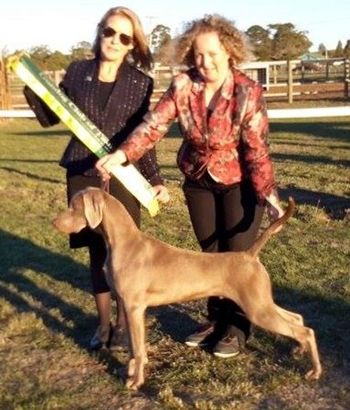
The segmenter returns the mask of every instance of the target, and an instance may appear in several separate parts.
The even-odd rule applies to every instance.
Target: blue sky
[[[0,51],[5,49],[10,52],[20,49],[27,49],[33,46],[48,45],[51,50],[59,50],[63,52],[67,52],[80,41],[93,41],[96,25],[102,16],[109,8],[121,5],[131,8],[139,15],[147,34],[156,24],[163,24],[170,27],[173,35],[181,31],[184,22],[200,17],[208,13],[216,13],[221,14],[234,21],[239,29],[244,30],[255,24],[265,27],[269,24],[292,22],[298,30],[308,32],[308,36],[313,43],[312,50],[317,50],[320,43],[325,44],[327,48],[331,49],[335,48],[339,40],[345,45],[350,36],[350,0],[334,0],[328,3],[320,0],[180,0],[171,1],[145,0],[123,1],[119,3],[103,0],[59,0],[50,2],[42,0],[8,0],[1,6],[0,23]]]

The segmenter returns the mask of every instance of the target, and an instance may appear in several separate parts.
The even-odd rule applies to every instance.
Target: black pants
[[[194,181],[186,178],[183,188],[193,228],[198,241],[203,251],[208,252],[245,251],[254,243],[261,223],[264,207],[258,205],[255,193],[249,181],[227,186],[215,182],[207,172],[200,180]],[[231,334],[236,334],[243,343],[248,337],[250,332],[250,323],[238,305],[228,299],[215,297],[209,297],[208,302],[208,319],[215,322],[222,328],[227,327]]]
[[[107,284],[103,270],[103,266],[107,255],[106,247],[102,236],[88,228],[84,228],[80,233],[70,235],[70,244],[71,248],[77,248],[86,246],[89,248],[91,280],[93,293],[95,294],[108,292],[110,290]],[[109,193],[121,201],[137,225],[140,226],[140,204],[132,194],[116,179],[114,178],[110,179]],[[95,176],[74,175],[75,176],[67,176],[67,193],[68,201],[79,191],[88,187],[88,186],[101,187],[101,181],[99,177]]]

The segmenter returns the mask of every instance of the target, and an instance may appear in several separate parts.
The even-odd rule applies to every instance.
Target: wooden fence
[[[310,62],[298,60],[288,61],[255,62],[243,65],[241,69],[246,72],[249,76],[263,85],[266,99],[286,101],[291,103],[295,99],[326,98],[344,97],[349,99],[350,64],[348,59],[324,59]],[[0,110],[16,110],[27,109],[28,107],[22,92],[24,84],[19,78],[12,73],[7,72],[4,61],[0,61]],[[151,103],[156,102],[168,86],[173,76],[181,70],[177,68],[173,68],[156,65],[151,74],[153,76],[155,85]],[[52,80],[57,84],[62,80],[65,70],[46,72]]]

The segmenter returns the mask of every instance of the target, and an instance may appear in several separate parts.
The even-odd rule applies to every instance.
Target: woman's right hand
[[[152,187],[155,193],[155,198],[159,201],[165,204],[166,203],[170,200],[169,192],[168,192],[167,188],[163,185],[160,184]]]
[[[99,173],[103,181],[107,181],[111,178],[110,173],[111,175],[111,167],[115,166],[119,166],[127,162],[127,158],[125,154],[122,150],[116,150],[113,154],[108,154],[104,156],[98,160],[95,166]]]
[[[275,221],[283,216],[285,212],[281,206],[278,198],[277,195],[271,194],[270,196],[266,198],[267,202],[267,210],[269,219],[271,223]],[[275,233],[279,232],[282,229],[282,225],[275,230]]]

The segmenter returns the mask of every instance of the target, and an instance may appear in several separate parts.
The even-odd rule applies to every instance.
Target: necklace
[[[98,77],[100,81],[107,82],[114,82],[116,78],[119,67],[119,65],[113,64],[100,63],[99,72]]]

